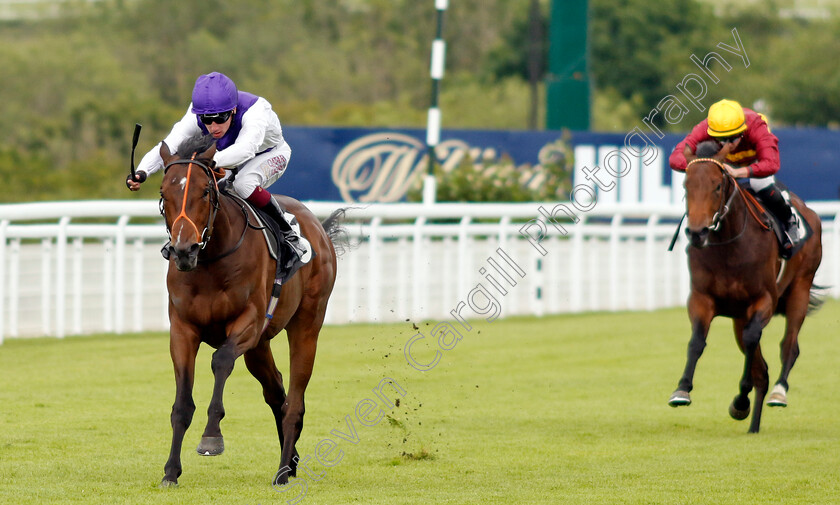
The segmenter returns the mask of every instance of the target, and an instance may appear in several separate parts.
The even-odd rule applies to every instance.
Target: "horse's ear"
[[[214,141],[207,150],[200,154],[199,158],[212,159],[217,151],[216,142]]]
[[[730,153],[734,147],[734,144],[730,142],[724,144],[722,148],[715,154],[713,158],[719,161],[723,161]]]
[[[176,157],[171,153],[169,146],[166,143],[162,141],[159,153],[164,163],[164,165],[168,165],[170,161]]]

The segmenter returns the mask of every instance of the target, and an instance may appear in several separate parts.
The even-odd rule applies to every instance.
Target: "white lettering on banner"
[[[415,137],[398,133],[384,132],[364,136],[350,143],[340,151],[333,163],[331,171],[333,180],[346,202],[394,202],[403,199],[416,176],[426,172],[428,165],[428,156],[425,145]],[[467,154],[474,160],[494,158],[497,152],[492,148],[475,148],[459,140],[448,140],[440,143],[436,148],[435,152],[443,170],[448,172],[457,167]]]
[[[340,151],[332,165],[332,177],[344,200],[348,202],[389,202],[398,201],[406,192],[412,180],[412,175],[422,167],[425,156],[421,156],[425,147],[418,139],[407,135],[392,133],[378,133],[362,137],[350,143]]]
[[[345,202],[394,202],[402,200],[417,176],[426,173],[428,166],[428,156],[425,145],[418,139],[408,135],[390,132],[383,132],[363,136],[346,145],[336,156],[331,169],[332,178]],[[452,139],[439,143],[434,151],[444,173],[452,171],[467,157],[478,162],[498,159],[496,148],[471,146],[462,140]],[[535,190],[544,180],[540,165],[523,164],[516,167],[522,184]],[[538,158],[541,164],[557,157],[555,146],[548,144],[539,151]]]

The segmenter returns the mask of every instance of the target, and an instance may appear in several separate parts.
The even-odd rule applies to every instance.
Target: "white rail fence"
[[[588,311],[648,310],[683,305],[689,288],[683,233],[673,253],[666,250],[683,210],[679,205],[599,205],[587,212],[576,212],[579,222],[545,220],[557,202],[518,204],[376,204],[348,209],[346,226],[354,247],[339,258],[338,278],[327,313],[326,324],[434,319],[483,318]],[[56,202],[0,205],[0,344],[5,337],[56,336],[77,334],[161,331],[168,328],[165,262],[158,253],[167,236],[155,200]],[[830,287],[830,296],[840,295],[840,202],[810,202],[823,219],[823,260],[816,282]],[[322,219],[344,203],[308,202],[308,206]]]

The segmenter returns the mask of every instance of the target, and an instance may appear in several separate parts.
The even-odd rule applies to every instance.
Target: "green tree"
[[[710,5],[694,0],[662,0],[655,2],[644,0],[590,0],[591,69],[596,89],[603,90],[613,89],[630,104],[636,106],[636,114],[641,118],[664,97],[674,91],[674,87],[693,66],[688,57],[693,53],[704,55],[728,34],[715,15]]]

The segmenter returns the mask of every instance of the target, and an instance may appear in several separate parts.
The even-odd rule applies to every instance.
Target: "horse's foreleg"
[[[756,347],[751,368],[751,375],[755,392],[755,403],[749,433],[758,433],[762,413],[763,403],[769,387],[769,376],[767,363],[763,357],[759,343]]]
[[[692,334],[688,344],[687,359],[684,371],[677,388],[672,394],[669,400],[669,405],[674,407],[691,405],[690,393],[693,388],[693,377],[697,363],[704,350],[711,321],[714,316],[714,305],[712,300],[708,297],[692,293],[688,306],[689,317],[692,327]]]
[[[176,485],[182,470],[180,454],[184,436],[187,429],[190,426],[195,409],[192,393],[194,381],[195,359],[200,342],[197,336],[180,329],[173,323],[170,340],[170,351],[174,367],[176,387],[176,395],[171,414],[171,424],[173,432],[170,454],[165,466],[165,475],[161,483],[161,487]]]
[[[780,345],[781,349],[781,372],[772,392],[768,399],[767,405],[787,407],[786,394],[789,388],[788,381],[789,374],[799,355],[798,335],[807,313],[810,296],[811,279],[799,279],[791,287],[786,302],[786,325],[784,337]]]
[[[249,371],[262,384],[264,398],[274,415],[281,448],[284,440],[282,422],[283,417],[282,410],[286,397],[282,381],[282,376],[276,366],[271,349],[269,341],[261,341],[255,348],[248,351],[244,354],[245,363]]]
[[[762,356],[759,344],[763,328],[767,325],[772,314],[773,301],[769,296],[765,296],[748,311],[747,323],[736,322],[736,339],[745,356],[744,369],[739,385],[739,394],[735,396],[729,408],[730,414],[735,420],[743,420],[749,415],[750,409],[749,394],[755,386],[756,392],[756,405],[749,431],[751,433],[757,433],[759,429],[762,405],[768,387],[767,366]],[[741,326],[743,330],[739,332]]]
[[[229,339],[212,354],[211,367],[215,379],[212,397],[207,410],[208,421],[200,442],[196,450],[200,455],[213,456],[221,454],[224,450],[224,443],[219,424],[225,415],[223,403],[223,391],[227,379],[233,371],[235,361],[237,357],[235,341]]]

